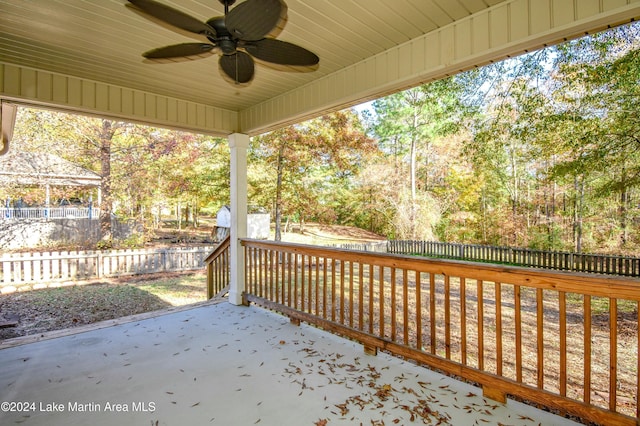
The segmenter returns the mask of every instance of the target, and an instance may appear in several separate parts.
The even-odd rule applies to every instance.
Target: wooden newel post
[[[214,294],[214,275],[213,277],[214,270],[212,262],[211,262],[206,265],[207,271],[207,300],[209,300],[213,298]]]

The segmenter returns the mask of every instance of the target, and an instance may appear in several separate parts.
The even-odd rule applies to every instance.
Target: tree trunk
[[[417,196],[417,151],[415,138],[412,138],[411,144],[410,159],[410,180],[411,198],[412,204],[416,204],[415,203]]]
[[[99,134],[101,171],[102,183],[101,181],[102,199],[100,222],[100,240],[110,244],[113,238],[112,231],[112,226],[111,222],[113,197],[111,189],[111,143],[115,132],[115,128],[112,122],[108,120],[103,120]]]
[[[483,186],[481,196],[482,222],[482,239],[483,243],[487,243],[488,229],[487,219],[488,221],[487,212],[487,203],[486,190]]]
[[[282,186],[284,163],[283,159],[284,149],[284,143],[281,142],[280,148],[278,153],[277,162],[277,182],[276,191],[275,214],[275,241],[281,241],[282,237],[281,229],[282,213]]]
[[[411,195],[409,225],[411,239],[416,239],[416,219],[418,207],[417,206],[417,136],[413,133],[411,137],[410,158],[410,175]],[[416,129],[418,124],[418,117],[416,113],[413,114],[413,128]]]
[[[415,240],[416,236],[416,228],[415,221],[417,214],[417,181],[416,183],[417,176],[416,163],[417,159],[417,155],[416,142],[414,137],[411,143],[411,165],[410,163],[411,171],[411,178],[410,176],[411,184],[411,190],[410,213],[409,220],[410,238]]]
[[[574,209],[574,221],[573,225],[574,235],[574,249],[576,253],[581,253],[582,247],[582,235],[583,231],[582,226],[582,214],[584,199],[584,183],[582,179],[579,180],[577,176],[574,179],[575,202]]]
[[[177,229],[180,230],[182,229],[182,217],[181,210],[182,212],[181,206],[181,202],[178,201],[177,204],[176,209],[176,213]]]
[[[513,239],[512,244],[517,247],[519,243],[518,232],[518,207],[520,194],[519,193],[519,174],[517,161],[515,153],[515,149],[510,149],[510,161],[512,172],[512,187],[511,198],[512,206],[511,204],[512,224],[512,237]]]
[[[621,231],[620,234],[620,244],[622,248],[626,247],[628,240],[628,209],[630,197],[629,192],[627,185],[626,178],[626,169],[624,166],[622,169],[621,184],[619,204],[619,218]]]

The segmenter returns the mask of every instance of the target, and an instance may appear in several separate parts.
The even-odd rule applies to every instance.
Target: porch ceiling
[[[221,135],[237,132],[253,135],[326,112],[349,106],[478,65],[628,21],[640,16],[640,0],[405,0],[401,1],[379,0],[288,0],[288,23],[278,39],[298,44],[316,53],[320,58],[319,69],[309,73],[280,72],[258,64],[255,79],[249,87],[239,88],[227,83],[218,73],[216,57],[180,63],[146,64],[140,53],[156,47],[194,40],[146,20],[125,6],[127,0],[0,0],[0,97],[5,100],[35,104]],[[223,14],[223,6],[216,0],[160,0],[202,20]]]
[[[91,331],[0,350],[0,387],[3,401],[20,403],[23,410],[0,410],[0,423],[32,425],[194,424],[239,425],[389,424],[484,424],[506,424],[520,426],[547,425],[572,425],[576,423],[510,400],[505,405],[483,398],[481,390],[426,369],[381,353],[376,356],[365,355],[360,345],[308,326],[295,327],[283,317],[265,310],[221,303]]]

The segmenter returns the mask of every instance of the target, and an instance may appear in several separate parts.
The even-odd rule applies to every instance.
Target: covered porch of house
[[[70,413],[1,413],[8,421],[49,424],[59,418],[62,423],[184,423],[193,415],[191,423],[252,424],[301,424],[297,414],[314,423],[328,418],[350,424],[353,413],[366,413],[362,424],[383,420],[387,424],[410,422],[415,401],[430,408],[429,416],[444,412],[445,389],[464,385],[434,378],[431,372],[383,355],[365,356],[360,346],[347,355],[352,344],[314,329],[296,327],[283,318],[243,304],[250,301],[348,335],[357,325],[369,352],[386,349],[430,363],[490,384],[484,391],[499,400],[514,392],[532,392],[538,404],[569,410],[604,424],[637,424],[639,379],[637,310],[631,323],[636,343],[620,348],[619,335],[628,329],[618,322],[618,303],[640,304],[637,282],[600,280],[519,270],[412,260],[390,255],[349,254],[310,247],[265,244],[247,240],[247,149],[250,137],[482,65],[640,18],[640,0],[436,0],[407,2],[330,0],[322,2],[287,0],[290,22],[279,37],[303,45],[320,56],[320,67],[313,73],[293,74],[263,67],[250,87],[237,87],[212,74],[210,61],[148,66],[140,58],[140,53],[158,45],[179,42],[175,34],[128,10],[126,1],[67,2],[0,0],[0,61],[1,155],[9,150],[14,105],[32,105],[227,137],[231,151],[231,238],[225,251],[211,260],[218,266],[210,276],[229,285],[228,303],[151,320],[1,350],[3,399],[18,402],[90,402],[154,403],[155,411],[116,414],[100,412]],[[470,416],[449,423],[544,424],[546,414],[505,412],[504,417],[482,417],[505,408],[501,403],[482,400],[481,391],[463,388],[445,404]],[[221,3],[174,0],[171,4],[202,20],[224,13]],[[611,311],[596,319],[611,326],[600,341],[592,335],[592,300],[605,300]],[[619,414],[620,370],[636,371],[627,387],[635,388],[636,399],[623,402],[632,414]],[[356,382],[370,363],[382,376],[372,387],[349,389]],[[566,337],[580,327],[582,362],[576,364]],[[369,412],[353,395],[390,396],[384,404]],[[557,381],[549,390],[549,350],[557,361]],[[591,359],[592,344],[609,348],[608,359]],[[596,402],[591,380],[596,374],[605,376],[598,394],[604,397]],[[526,339],[536,348],[532,364],[523,363]],[[512,359],[500,337],[484,341],[483,335],[506,336],[514,354]],[[473,347],[475,358],[454,354],[452,344],[459,343],[464,354]],[[620,349],[630,349],[632,363],[618,361]],[[464,333],[474,325],[476,341],[467,341]],[[485,353],[495,354],[490,368],[483,366]],[[342,344],[319,349],[320,343],[335,339]],[[568,377],[565,367],[574,365],[582,372]],[[450,320],[454,312],[470,313],[459,315],[455,329]],[[451,301],[452,289],[468,296]],[[379,316],[378,326],[359,319]],[[503,374],[503,360],[516,366]],[[396,390],[409,400],[394,402]],[[532,330],[519,326],[527,316]],[[243,375],[249,361],[255,370]],[[562,424],[565,420],[554,418],[548,424]],[[421,388],[430,381],[436,388]],[[485,300],[483,291],[494,290]],[[545,314],[553,304],[553,316]]]
[[[360,344],[307,325],[296,326],[283,316],[256,306],[236,306],[220,299],[186,309],[156,315],[145,319],[132,317],[115,326],[109,323],[86,330],[72,330],[64,335],[39,336],[8,341],[0,345],[0,385],[3,406],[0,412],[0,423],[32,425],[111,425],[115,424],[168,425],[188,424],[199,425],[262,425],[285,426],[346,424],[350,425],[435,424],[467,425],[498,424],[520,426],[577,424],[571,421],[512,400],[504,404],[482,397],[482,390],[407,361],[385,354],[367,355]]]

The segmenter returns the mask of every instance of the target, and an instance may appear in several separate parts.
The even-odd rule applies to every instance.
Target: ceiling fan
[[[246,0],[231,10],[228,9],[237,0],[219,0],[225,7],[225,16],[211,18],[205,23],[185,13],[154,0],[127,0],[140,12],[175,28],[206,37],[208,43],[184,43],[157,48],[143,53],[143,57],[153,61],[165,61],[172,58],[197,57],[207,53],[220,53],[219,67],[223,76],[234,84],[248,84],[254,78],[254,58],[267,63],[286,67],[298,71],[314,70],[319,62],[319,57],[305,48],[269,37],[281,31],[286,23],[287,15],[287,5],[281,0]]]

